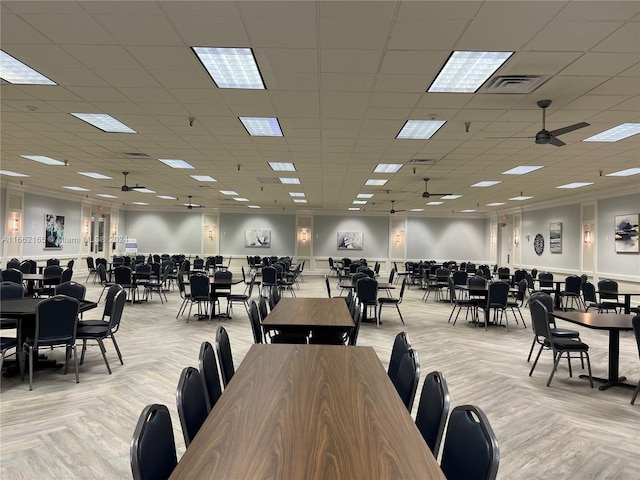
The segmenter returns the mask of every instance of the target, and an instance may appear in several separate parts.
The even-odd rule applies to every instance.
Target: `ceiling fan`
[[[519,137],[488,137],[493,139],[504,138],[534,138],[536,144],[549,144],[560,147],[567,144],[556,137],[588,126],[591,124],[584,122],[582,122],[554,130],[550,131],[546,130],[545,126],[546,116],[546,109],[551,105],[552,101],[550,100],[539,100],[537,103],[538,107],[542,109],[542,128],[535,136]]]
[[[178,206],[186,206],[187,209],[190,210],[194,208],[204,208],[204,206],[203,205],[193,204],[192,201],[192,195],[189,195],[188,198],[189,200],[187,204],[175,205]]]
[[[395,200],[391,200],[391,208],[389,212],[389,214],[394,214],[400,212],[404,212],[407,210],[395,210],[394,207]]]
[[[119,188],[123,192],[127,192],[132,191],[138,189],[143,189],[147,187],[144,187],[137,184],[134,186],[128,186],[127,183],[127,176],[130,172],[122,172],[124,176],[124,184],[120,187],[107,187],[110,188]]]
[[[423,178],[423,179],[425,183],[425,189],[423,193],[422,194],[422,198],[428,198],[432,196],[442,196],[451,195],[451,193],[432,193],[428,191],[428,187],[427,187],[429,179],[430,178]]]

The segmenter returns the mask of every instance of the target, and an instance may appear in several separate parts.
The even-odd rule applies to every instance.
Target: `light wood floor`
[[[499,439],[501,454],[499,479],[637,479],[640,471],[640,400],[634,407],[629,404],[633,390],[614,388],[604,391],[589,388],[587,381],[570,377],[564,361],[548,389],[545,385],[551,366],[551,354],[545,351],[532,378],[526,358],[533,337],[526,311],[527,330],[511,321],[511,331],[496,327],[486,332],[459,319],[456,326],[446,323],[451,306],[432,301],[422,303],[422,292],[414,288],[407,290],[401,307],[407,325],[403,326],[393,307],[383,310],[383,326],[362,324],[358,344],[373,346],[386,367],[394,334],[405,329],[420,357],[422,379],[429,371],[440,370],[446,376],[453,406],[470,402],[484,409]],[[196,366],[200,342],[207,340],[213,343],[218,320],[211,323],[175,318],[180,301],[177,290],[169,293],[169,302],[162,306],[157,298],[145,304],[127,305],[118,337],[125,364],[121,366],[110,343],[107,347],[113,374],[108,375],[97,346],[89,350],[80,371],[80,383],[75,385],[73,373],[64,376],[61,371],[36,371],[33,392],[18,378],[2,378],[0,399],[1,479],[130,479],[129,446],[134,427],[142,407],[150,403],[165,403],[171,411],[179,457],[185,450],[175,404],[175,390],[182,367]],[[229,332],[236,366],[241,362],[252,341],[248,317],[238,305],[233,319],[223,322]],[[606,375],[608,340],[607,333],[581,328],[582,340],[589,344],[594,375]],[[635,384],[640,377],[640,363],[635,341],[630,332],[621,336],[620,370]],[[322,278],[307,277],[298,292],[298,296],[327,296]],[[87,299],[97,299],[100,288],[89,284]],[[56,350],[50,356],[62,360],[63,354]],[[84,316],[97,319],[98,309]]]

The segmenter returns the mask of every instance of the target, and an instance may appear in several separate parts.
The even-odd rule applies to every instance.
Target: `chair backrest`
[[[403,355],[408,352],[411,348],[411,344],[408,336],[406,332],[400,332],[395,336],[390,357],[388,368],[388,374],[391,378],[391,375],[396,373]]]
[[[516,299],[517,301],[523,303],[527,288],[527,280],[525,279],[521,279],[518,283],[518,290],[516,295]]]
[[[86,289],[85,285],[76,282],[68,281],[67,282],[61,283],[55,286],[54,291],[54,295],[66,295],[72,298],[79,300],[85,300]]]
[[[388,281],[389,284],[392,284],[395,278],[395,276],[397,272],[397,268],[395,267],[391,269]],[[394,263],[395,265],[395,262]]]
[[[21,264],[20,260],[17,259],[17,258],[13,258],[7,262],[7,264],[6,268],[9,269],[19,269]]]
[[[417,409],[415,422],[425,441],[431,450],[435,458],[437,458],[446,422],[450,407],[450,398],[448,388],[443,374],[437,371],[433,371],[426,375],[423,385]]]
[[[216,336],[215,340],[216,350],[220,366],[221,376],[223,386],[226,387],[233,376],[235,372],[230,341],[227,333],[223,326],[219,326],[216,332]]]
[[[582,281],[581,277],[576,275],[571,275],[565,278],[565,286],[564,288],[565,292],[574,294],[579,295],[580,293]]]
[[[34,341],[34,347],[38,347],[38,345],[71,345],[75,342],[77,322],[79,310],[79,301],[73,298],[63,295],[56,295],[42,301],[36,306],[36,325]]]
[[[259,344],[263,343],[263,333],[259,314],[258,307],[255,301],[251,301],[249,312],[249,317],[253,335],[254,342]]]
[[[530,300],[529,306],[533,330],[535,337],[551,338],[550,325],[549,320],[548,311],[543,302],[539,299]]]
[[[487,305],[492,306],[506,306],[508,300],[508,296],[510,287],[508,283],[501,281],[489,283],[488,289],[487,300]]]
[[[32,273],[31,270],[32,266],[31,263],[26,260],[24,261],[22,261],[19,266],[19,269],[23,274],[27,274]]]
[[[51,258],[46,261],[46,266],[53,266],[51,265],[59,266],[60,264],[60,260],[56,258]]]
[[[277,283],[277,271],[275,267],[271,266],[267,266],[262,268],[262,280],[263,284],[274,285]]]
[[[478,275],[474,275],[468,278],[468,285],[471,286],[485,287],[487,282],[487,280],[483,277]]]
[[[637,345],[638,349],[639,357],[640,355],[640,315],[636,315],[636,316],[632,318],[632,325]]]
[[[534,267],[531,271],[531,275],[533,279],[536,279],[537,278],[538,270],[535,268]]]
[[[407,283],[407,280],[406,275],[402,283],[399,295],[399,303],[402,301],[406,287]]]
[[[357,296],[360,302],[369,303],[375,303],[377,299],[377,292],[378,284],[377,280],[369,277],[365,277],[358,280],[356,284],[356,290]]]
[[[100,283],[104,286],[108,281],[106,270],[106,268],[104,264],[98,264],[96,268],[99,277]]]
[[[453,271],[452,277],[454,285],[466,285],[469,275],[467,271],[459,270],[454,272]]]
[[[527,272],[523,269],[519,269],[514,272],[514,276],[513,278],[514,284],[518,284],[521,280],[525,279],[526,277]]]
[[[541,287],[553,287],[553,274],[549,272],[541,272],[538,276],[539,282]]]
[[[440,464],[443,472],[448,480],[492,480],[496,478],[499,465],[500,457],[498,442],[486,416],[480,408],[472,405],[461,405],[452,410],[449,420]]]
[[[125,286],[128,286],[132,284],[132,271],[130,267],[126,266],[119,266],[114,269],[114,279],[115,283]]]
[[[4,280],[0,284],[0,300],[16,299],[23,298],[24,294],[24,289],[21,284],[10,281]]]
[[[120,285],[117,285],[110,287],[109,294],[113,288],[119,290],[114,290],[115,294],[109,305],[105,301],[105,311],[108,306],[111,306],[107,314],[109,318],[109,329],[111,333],[115,333],[118,331],[126,301],[126,292]]]
[[[260,296],[258,306],[261,321],[264,321],[268,314],[267,301],[266,297]]]
[[[447,282],[447,278],[448,279],[450,274],[450,270],[447,268],[437,268],[436,271],[436,280],[439,282]]]
[[[62,282],[63,269],[58,265],[49,265],[44,268],[43,273],[46,276],[58,277],[48,280],[43,280],[43,285],[55,285]],[[68,272],[65,276],[65,281],[69,281],[71,277]]]
[[[329,275],[325,275],[325,281],[328,297],[329,298],[331,298],[331,289],[330,282],[328,276]]]
[[[548,312],[552,313],[554,309],[554,302],[552,297],[547,292],[541,292],[537,291],[530,295],[529,300],[529,306],[534,300],[538,300],[544,305]]]
[[[595,286],[589,281],[586,281],[581,284],[582,294],[583,292],[583,298],[585,302],[589,302],[596,303],[597,301]]]
[[[177,458],[174,434],[169,411],[165,405],[153,404],[145,407],[140,416],[134,431],[130,447],[130,462],[134,480],[167,480],[177,465]]]
[[[616,281],[608,279],[603,279],[598,282],[598,289],[601,300],[617,300],[618,284]]]
[[[190,281],[190,290],[192,299],[197,300],[207,300],[209,297],[210,288],[209,285],[209,279],[208,275],[204,274],[194,274],[189,277]]]
[[[355,305],[354,301],[355,308],[352,317],[354,321],[355,327],[351,331],[348,341],[348,345],[355,346],[357,341],[358,336],[361,323],[362,315],[362,309],[359,305]]]
[[[10,268],[3,271],[2,274],[2,280],[6,282],[11,282],[22,286],[23,278],[23,273],[19,270],[15,268]]]
[[[363,278],[368,278],[368,276],[366,273],[362,272],[357,272],[351,276],[351,280],[353,284],[357,284],[358,280],[362,279]]]
[[[213,408],[217,402],[222,392],[221,382],[218,370],[218,364],[214,350],[214,349],[210,342],[204,341],[201,345],[199,355],[199,366],[200,372],[205,388],[209,409]]]
[[[408,411],[411,412],[419,380],[420,367],[419,366],[418,353],[412,349],[405,353],[402,357],[395,375],[391,375],[390,378],[402,400]]]
[[[210,410],[207,399],[203,382],[199,372],[196,368],[190,367],[186,367],[182,371],[178,384],[176,392],[176,403],[185,442],[185,446],[188,447],[195,437],[207,417]]]
[[[498,277],[501,280],[509,280],[510,270],[508,267],[501,267],[497,269]]]
[[[86,259],[87,266],[89,270],[95,269],[95,266],[94,259],[92,256],[88,256]]]

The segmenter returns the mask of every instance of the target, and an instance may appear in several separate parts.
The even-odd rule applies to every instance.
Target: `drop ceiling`
[[[612,144],[581,141],[624,122],[640,122],[640,2],[428,2],[424,1],[174,2],[42,2],[2,1],[0,48],[59,84],[47,86],[1,84],[1,169],[28,174],[28,178],[1,177],[3,188],[21,182],[27,191],[45,191],[105,202],[95,194],[116,194],[116,204],[149,203],[152,209],[177,208],[192,194],[194,203],[225,211],[248,210],[247,205],[289,211],[345,212],[360,193],[375,193],[359,212],[385,212],[391,209],[425,209],[421,214],[447,214],[471,209],[482,215],[501,209],[568,200],[573,196],[639,190],[639,176],[609,177],[605,174],[640,166],[640,134]],[[429,86],[453,50],[515,51],[494,76],[546,77],[531,93],[426,93]],[[267,90],[218,89],[192,51],[193,46],[252,47]],[[553,101],[547,112],[547,130],[584,121],[591,125],[562,136],[566,146],[537,145],[532,138],[489,138],[534,136],[541,129],[542,113],[535,103],[545,98]],[[446,123],[430,140],[400,140],[395,137],[408,119],[446,119]],[[73,117],[70,112],[108,113],[139,133],[107,134]],[[238,119],[242,116],[278,117],[284,137],[250,137]],[[423,199],[424,177],[429,177],[429,191],[462,195],[437,206],[424,205],[439,198]],[[20,155],[44,155],[69,163],[65,166],[47,166],[25,159]],[[126,183],[143,185],[157,193],[121,192],[123,170],[130,172]],[[159,162],[158,158],[187,160],[196,170],[173,169]],[[545,167],[523,176],[501,174],[521,164]],[[378,162],[404,164],[396,174],[373,173]],[[294,162],[297,172],[273,172],[267,162]],[[555,188],[571,182],[594,182],[576,191]],[[279,176],[299,177],[301,185],[280,185]],[[503,182],[490,188],[471,188],[483,179]],[[78,171],[106,174],[113,180],[93,180]],[[250,202],[237,202],[219,190],[233,190]],[[294,204],[291,192],[304,192],[308,204]],[[196,182],[191,175],[211,175],[217,183]],[[369,178],[389,180],[384,186],[364,186]],[[90,191],[71,193],[62,186],[83,186]],[[520,202],[507,200],[520,195],[534,197]],[[155,195],[174,196],[180,200],[163,200]]]

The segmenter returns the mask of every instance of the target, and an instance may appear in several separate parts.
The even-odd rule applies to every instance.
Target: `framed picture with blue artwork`
[[[54,249],[61,249],[64,242],[64,233],[65,217],[63,216],[52,214],[45,214],[45,248]]]
[[[638,239],[638,228],[639,226],[640,214],[636,213],[615,216],[615,249],[616,253],[640,253],[640,245]]]

